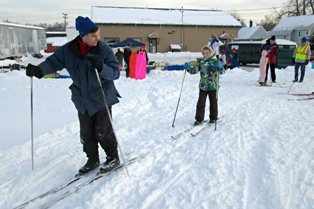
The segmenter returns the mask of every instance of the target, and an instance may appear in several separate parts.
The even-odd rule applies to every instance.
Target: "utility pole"
[[[184,17],[184,13],[183,15],[184,11],[183,6],[181,8],[181,36],[180,40],[181,38],[182,49],[184,49],[184,32],[183,25]]]
[[[68,16],[67,18],[68,14],[64,13],[61,15],[63,15],[64,21],[64,31],[66,31],[67,20]]]

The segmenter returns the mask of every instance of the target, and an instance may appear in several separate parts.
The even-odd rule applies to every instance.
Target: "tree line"
[[[263,20],[262,21],[256,24],[262,26],[268,31],[272,30],[278,23],[282,18],[290,16],[313,15],[314,13],[314,0],[289,0],[279,10],[275,8],[272,10],[274,10],[272,14],[270,15],[265,15]]]

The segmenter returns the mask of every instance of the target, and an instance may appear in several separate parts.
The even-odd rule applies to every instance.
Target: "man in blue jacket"
[[[77,110],[80,124],[80,136],[83,146],[83,150],[86,154],[88,159],[85,165],[79,169],[79,174],[84,174],[94,169],[99,166],[98,142],[104,150],[106,154],[106,162],[101,165],[101,171],[107,171],[112,169],[120,164],[117,146],[117,141],[111,123],[111,106],[119,102],[118,98],[120,95],[116,89],[113,80],[119,79],[120,73],[118,67],[118,63],[111,48],[106,44],[100,40],[98,26],[87,17],[78,16],[76,19],[76,28],[79,32],[79,36],[59,48],[43,62],[37,66],[29,64],[26,69],[26,75],[31,77],[34,76],[40,79],[45,75],[59,71],[65,68],[69,73],[73,82],[69,87],[72,93],[72,100]],[[98,71],[102,86],[101,88],[97,78],[95,68]],[[107,103],[109,112],[107,111],[106,104]],[[105,93],[104,99],[102,91]]]

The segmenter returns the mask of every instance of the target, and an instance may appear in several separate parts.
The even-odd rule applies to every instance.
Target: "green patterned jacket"
[[[219,74],[222,74],[223,70],[223,66],[222,66],[221,62],[213,58],[202,58],[200,61],[194,64],[190,63],[185,63],[185,69],[191,74],[195,74],[200,73],[200,77],[199,88],[204,91],[211,91],[216,90],[219,86],[218,80],[219,78]]]

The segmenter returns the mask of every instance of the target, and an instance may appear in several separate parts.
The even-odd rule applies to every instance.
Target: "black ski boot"
[[[106,160],[107,158],[106,162],[101,165],[100,169],[100,173],[103,173],[108,172],[117,167],[120,165],[120,161],[118,157],[107,157]]]
[[[203,121],[198,121],[197,119],[194,123],[194,126],[200,125]]]
[[[82,175],[92,170],[93,170],[98,167],[100,163],[99,160],[100,159],[88,159],[86,163],[83,167],[79,169],[79,171],[78,175]]]

